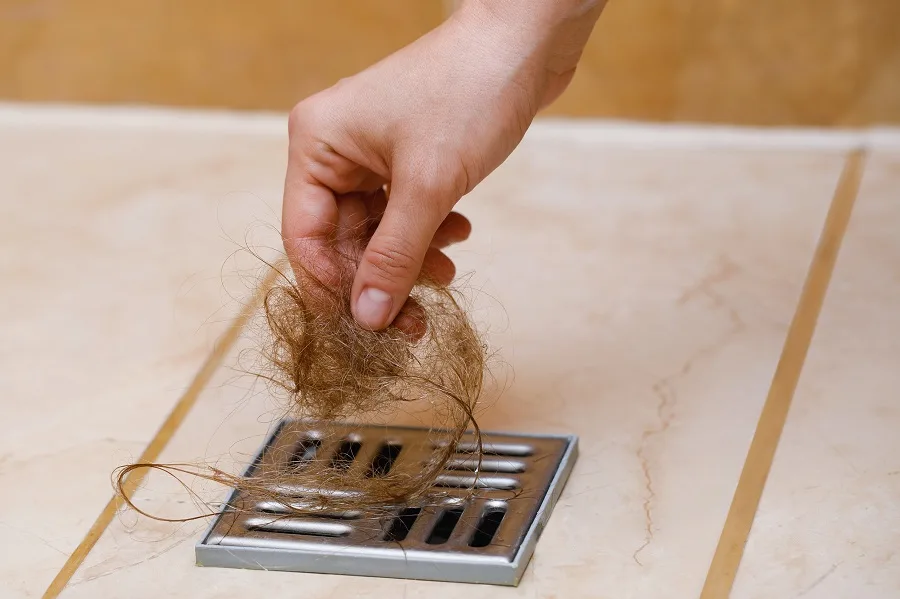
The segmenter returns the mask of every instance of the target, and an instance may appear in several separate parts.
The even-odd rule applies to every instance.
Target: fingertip
[[[458,212],[450,212],[444,222],[450,221],[457,229],[458,233],[462,240],[468,239],[472,231],[472,222],[465,216]]]
[[[452,282],[456,275],[456,267],[452,260],[443,252],[435,248],[431,248],[427,251],[422,268],[422,275],[437,284],[443,286],[447,286]]]
[[[431,243],[431,247],[442,249],[454,244],[464,241],[471,235],[472,229],[472,225],[468,218],[457,212],[451,212],[440,225],[435,233]]]
[[[352,308],[353,315],[359,325],[369,330],[380,330],[390,324],[393,305],[393,300],[390,294],[374,287],[364,287]]]
[[[427,331],[426,316],[423,307],[411,299],[406,302],[398,315],[394,321],[393,325],[404,334],[411,343],[415,343],[422,339]]]

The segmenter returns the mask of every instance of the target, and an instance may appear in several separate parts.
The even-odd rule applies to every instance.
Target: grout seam
[[[755,150],[849,152],[862,145],[875,150],[895,151],[900,149],[900,126],[879,126],[856,128],[768,127],[699,123],[633,121],[600,116],[583,118],[540,114],[526,134],[526,141],[551,140],[566,143],[587,143],[599,148],[679,149],[706,150]],[[17,103],[0,101],[0,127],[25,130],[66,129],[98,132],[167,131],[221,135],[240,134],[265,139],[285,140],[287,136],[287,111],[243,111],[223,109],[151,106],[41,103]]]
[[[137,462],[142,463],[155,462],[179,428],[196,403],[199,397],[244,329],[263,296],[274,282],[279,269],[277,264],[265,277],[249,302],[244,305],[229,327],[218,340],[187,388],[143,451]],[[60,595],[109,525],[124,502],[116,493],[105,506],[81,541],[58,572],[43,595],[43,599],[54,599]],[[148,470],[140,469],[129,474],[123,484],[123,492],[131,497],[142,482]]]
[[[700,595],[700,599],[727,599],[730,595],[736,576],[783,430],[792,400],[803,368],[840,249],[858,193],[867,154],[865,149],[856,149],[848,155],[833,197],[818,244],[815,250],[769,391],[761,412],[721,534]]]

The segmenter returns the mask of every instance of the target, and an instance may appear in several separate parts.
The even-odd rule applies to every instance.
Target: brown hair
[[[122,491],[127,475],[137,468],[156,468],[174,476],[194,475],[280,503],[291,512],[304,513],[362,510],[372,513],[399,506],[430,502],[433,482],[455,450],[456,444],[469,427],[473,430],[480,450],[480,433],[474,414],[484,382],[486,350],[456,291],[421,277],[406,304],[424,327],[413,337],[393,326],[381,331],[368,331],[356,324],[350,309],[350,288],[355,262],[350,256],[340,256],[345,274],[336,285],[327,285],[306,269],[297,269],[299,276],[293,278],[279,271],[279,282],[264,295],[260,370],[255,374],[269,382],[272,390],[287,397],[287,416],[315,420],[327,436],[329,422],[363,420],[369,417],[389,414],[417,405],[426,407],[435,436],[441,437],[430,460],[414,473],[393,470],[381,477],[354,477],[346,471],[313,464],[293,472],[243,478],[212,467],[181,464],[133,464],[119,468],[114,475],[115,486],[126,504],[145,516],[164,520],[140,509]],[[344,489],[349,493],[312,493],[299,500],[278,490],[284,483],[295,487]],[[184,521],[213,515],[209,513],[175,520]]]

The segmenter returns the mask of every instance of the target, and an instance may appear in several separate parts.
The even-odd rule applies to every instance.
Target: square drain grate
[[[482,433],[483,459],[476,477],[475,435],[465,436],[435,484],[443,496],[439,505],[409,507],[371,518],[357,512],[291,516],[282,504],[235,491],[195,550],[198,566],[272,570],[511,585],[517,585],[534,551],[535,546],[577,458],[577,437],[565,436]],[[332,466],[371,476],[401,469],[414,473],[433,452],[434,432],[421,428],[329,424],[327,440],[314,423],[285,419],[270,436],[244,476],[271,468],[288,469],[296,466],[298,460],[329,460]],[[298,500],[311,489],[294,489]],[[318,493],[341,491],[319,488]]]

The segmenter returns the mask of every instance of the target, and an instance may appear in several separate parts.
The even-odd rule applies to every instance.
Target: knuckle
[[[411,243],[403,239],[394,237],[385,240],[377,244],[372,244],[367,248],[366,259],[374,276],[384,282],[392,282],[407,276],[410,271],[414,270],[419,261],[416,253]]]
[[[439,200],[443,208],[449,210],[456,201],[468,191],[468,176],[460,161],[451,159],[440,158],[436,156],[429,159],[422,159],[415,161],[415,167],[404,177],[410,181],[413,192],[419,197]]]
[[[445,175],[441,173],[435,173],[431,171],[424,171],[419,176],[416,187],[419,194],[429,197],[442,197],[448,194],[452,189],[451,183]]]
[[[346,76],[339,78],[337,82],[332,86],[332,89],[337,90],[343,90],[350,86],[355,78],[355,76]]]
[[[288,131],[289,137],[293,138],[306,128],[309,111],[307,101],[302,101],[294,106],[289,113],[288,118]]]
[[[321,100],[321,93],[305,99],[294,106],[291,110],[288,117],[288,133],[290,138],[303,135],[303,133],[311,131],[325,122],[326,118],[325,111],[328,103]]]

